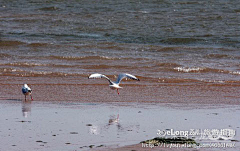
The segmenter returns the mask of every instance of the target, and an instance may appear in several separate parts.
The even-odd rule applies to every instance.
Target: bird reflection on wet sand
[[[110,117],[107,124],[103,126],[97,125],[91,125],[90,123],[89,128],[89,133],[91,134],[98,135],[102,132],[107,130],[111,127],[110,126],[116,125],[117,129],[117,131],[122,131],[123,129],[123,128],[119,122],[119,115],[118,113],[117,117],[114,115],[110,115]]]
[[[119,123],[119,115],[118,113],[117,118],[115,118],[115,115],[110,115],[109,124],[110,125],[115,123]]]
[[[31,113],[31,101],[22,101],[22,111],[23,117],[27,118]]]
[[[117,117],[114,115],[110,115],[109,121],[107,125],[106,124],[105,129],[107,129],[112,125],[116,125],[118,130],[122,130],[123,128],[119,122],[119,115],[118,113]]]

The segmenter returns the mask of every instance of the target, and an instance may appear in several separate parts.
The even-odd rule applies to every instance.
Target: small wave
[[[194,68],[186,67],[175,67],[174,70],[179,72],[192,73],[198,73],[202,72],[201,73],[205,72],[206,74],[206,72],[219,73],[229,74],[236,75],[240,75],[240,71],[231,71],[220,69],[205,68],[203,67],[192,67]]]
[[[216,69],[203,67],[178,67],[174,68],[175,71],[189,73],[205,73],[209,72],[216,73],[220,73],[229,74],[229,71],[224,70],[220,69]]]
[[[235,75],[240,75],[240,71],[231,71],[228,73]]]
[[[31,72],[26,72],[22,74],[19,75],[22,76],[30,76],[34,77],[41,76],[46,76],[57,77],[55,76],[59,77],[57,76],[63,76],[78,75],[76,74],[72,74],[68,73],[67,75],[67,73],[57,72],[41,71],[29,71]]]
[[[98,38],[102,36],[98,34],[88,33],[79,33],[81,34],[77,34],[77,36],[82,37],[87,37]]]
[[[225,70],[219,69],[215,69],[203,67],[177,67],[173,69],[176,70],[174,71],[189,73],[201,73],[199,72],[204,73],[210,72],[215,73],[223,73],[227,74],[230,72]]]
[[[38,66],[46,66],[46,64],[37,63],[33,63],[21,62],[17,62],[13,63],[1,64],[0,65],[13,66],[17,66],[24,67],[24,66],[28,67],[33,66],[31,67]]]
[[[75,73],[69,73],[59,72],[43,71],[28,71],[20,69],[12,68],[0,68],[0,72],[2,76],[7,76],[24,77],[38,77],[47,76],[54,77],[71,76],[83,76],[83,74]],[[84,76],[86,76],[85,74]]]
[[[203,71],[207,68],[193,67],[194,68],[186,67],[175,67],[174,70],[176,70],[180,72],[198,72]]]
[[[115,60],[116,58],[105,56],[81,56],[83,57],[75,56],[50,56],[50,58],[62,60]]]
[[[13,68],[0,68],[0,71],[1,75],[13,75],[13,76],[19,73],[25,72],[24,71],[24,70]]]
[[[44,36],[46,35],[52,37],[61,37],[68,38],[66,37],[77,39],[83,39],[88,38],[86,39],[90,38],[93,39],[97,39],[101,38],[101,35],[88,33],[74,34],[66,33],[62,32],[56,33],[48,32],[50,33],[45,33],[44,35],[40,34],[33,34],[28,36],[34,36],[32,37],[39,36]]]
[[[210,83],[223,84],[227,82],[223,80],[222,80],[200,80],[204,82]]]
[[[203,83],[209,83],[222,85],[237,84],[237,85],[240,84],[240,81],[228,80],[216,80],[212,79],[214,80],[198,79],[193,79],[185,78],[187,79],[181,78],[159,78],[157,82],[160,83],[165,83],[170,84],[175,83],[182,84],[180,83],[185,84],[183,83],[193,84],[200,83],[198,84]],[[156,82],[156,79],[155,80]]]

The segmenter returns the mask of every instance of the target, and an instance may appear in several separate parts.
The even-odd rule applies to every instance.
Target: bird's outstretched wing
[[[139,81],[141,80],[136,77],[130,74],[126,73],[121,73],[121,75],[120,73],[116,82],[118,85],[122,79],[127,78]]]
[[[95,74],[91,74],[88,78],[90,79],[93,78],[104,78],[108,80],[110,84],[113,84],[113,82],[106,76],[102,74],[96,73]]]

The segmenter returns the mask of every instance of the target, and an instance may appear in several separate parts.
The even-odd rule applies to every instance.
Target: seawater
[[[36,76],[49,77],[55,76],[59,77],[72,76],[85,77],[92,73],[97,72],[112,76],[122,72],[128,72],[143,78],[150,78],[146,84],[158,82],[163,83],[190,83],[194,82],[233,83],[239,83],[240,69],[240,55],[239,51],[240,45],[240,12],[238,0],[228,1],[209,1],[201,0],[197,1],[163,0],[138,1],[134,0],[128,1],[123,0],[119,1],[111,1],[107,0],[99,1],[83,1],[73,0],[69,1],[59,0],[44,1],[26,0],[23,1],[17,0],[11,1],[3,1],[0,6],[0,75],[10,77],[32,77]]]

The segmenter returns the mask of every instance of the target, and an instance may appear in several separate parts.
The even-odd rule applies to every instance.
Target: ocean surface
[[[185,91],[196,89],[194,85],[205,85],[212,84],[221,87],[221,93],[230,87],[234,94],[228,95],[228,100],[233,98],[239,102],[240,70],[240,0],[228,0],[211,1],[203,0],[194,1],[186,0],[150,0],[146,1],[128,0],[72,0],[68,1],[60,0],[5,0],[0,3],[0,83],[5,86],[14,85],[18,86],[24,83],[29,83],[36,87],[42,84],[60,84],[64,85],[75,84],[95,85],[107,87],[107,83],[103,80],[87,80],[88,75],[92,73],[102,73],[113,79],[120,73],[130,73],[140,78],[141,82],[129,81],[124,83],[134,87],[147,87],[148,92],[141,90],[141,94],[147,94],[155,90],[154,86],[165,86],[165,92],[169,91],[167,86],[191,85]],[[5,100],[7,95],[14,95],[6,90],[1,90],[0,94]],[[207,94],[203,93],[196,96],[201,96]],[[68,87],[70,93],[73,90]]]

